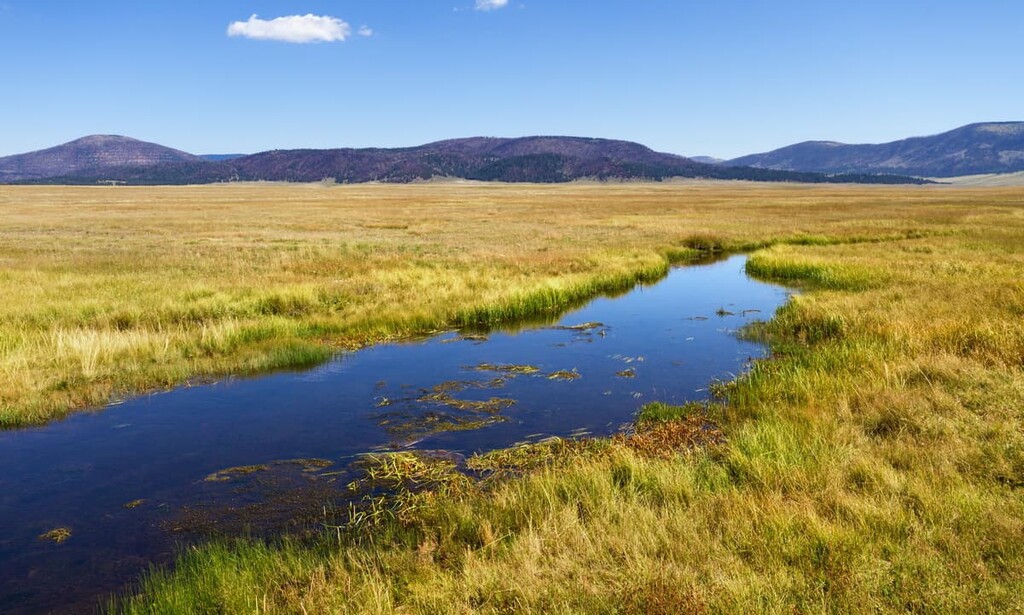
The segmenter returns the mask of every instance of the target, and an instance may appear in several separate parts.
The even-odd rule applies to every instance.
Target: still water
[[[313,370],[236,379],[145,396],[39,428],[0,433],[0,612],[79,612],[93,608],[106,594],[123,589],[151,564],[172,562],[176,547],[239,522],[287,526],[299,485],[306,500],[329,499],[345,482],[334,479],[356,455],[373,450],[426,449],[468,454],[553,436],[608,435],[630,421],[639,406],[650,401],[680,402],[706,398],[708,385],[717,379],[731,379],[766,349],[738,338],[735,332],[750,321],[767,319],[787,298],[788,290],[747,278],[742,255],[710,264],[674,269],[656,285],[638,286],[621,296],[600,298],[550,324],[480,336],[451,332],[428,339],[373,347],[344,355]],[[254,465],[261,470],[235,480],[207,480],[221,469]],[[61,543],[39,536],[58,527],[72,533]],[[283,463],[295,459],[324,461]]]

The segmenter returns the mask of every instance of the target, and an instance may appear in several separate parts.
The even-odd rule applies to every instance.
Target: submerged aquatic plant
[[[335,463],[326,459],[310,458],[308,459],[297,459],[275,460],[268,463],[233,467],[220,470],[210,474],[203,480],[207,482],[222,482],[262,472],[266,472],[275,467],[284,467],[289,466],[296,467],[305,473],[314,472],[331,466]]]
[[[250,465],[233,467],[219,470],[208,475],[204,480],[208,482],[222,482],[231,480],[238,477],[265,471],[269,470],[270,466],[266,464],[259,464],[255,465]]]
[[[610,328],[599,322],[587,322],[574,325],[560,325],[549,327],[554,330],[561,330],[582,332],[596,330],[606,330]]]

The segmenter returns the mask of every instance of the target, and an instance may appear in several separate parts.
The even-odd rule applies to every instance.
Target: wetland
[[[506,612],[798,612],[1015,612],[1024,609],[1024,413],[1024,205],[1019,188],[803,186],[699,182],[651,184],[341,186],[268,184],[150,188],[0,187],[0,414],[2,475],[0,548],[5,611],[83,610],[109,589],[121,595],[104,608],[123,613]],[[780,308],[721,300],[688,314],[641,349],[628,346],[629,323],[611,315],[570,311],[655,297],[670,266],[706,252],[747,253],[746,270],[756,278],[801,289]],[[702,342],[685,327],[716,327],[735,353],[720,379],[689,384],[679,376],[704,365],[664,363],[656,351]],[[417,376],[380,376],[392,355],[418,357]],[[360,508],[325,505],[344,493],[377,498]],[[542,342],[545,360],[515,350],[530,339]],[[401,491],[397,507],[378,499],[389,487]],[[363,373],[347,396],[338,383]],[[679,382],[679,397],[652,382]],[[745,365],[769,346],[772,358]]]
[[[448,332],[424,339],[376,346],[344,354],[317,368],[189,387],[130,399],[95,413],[81,414],[48,426],[0,433],[1,526],[9,529],[0,550],[0,606],[4,611],[75,610],[125,586],[154,563],[168,564],[181,545],[214,537],[316,531],[327,520],[324,510],[342,505],[354,475],[351,464],[367,452],[418,450],[440,451],[459,458],[554,437],[608,436],[630,423],[640,406],[650,401],[678,403],[709,398],[709,384],[733,378],[764,353],[764,347],[738,335],[756,315],[773,313],[789,296],[785,289],[751,279],[744,272],[745,256],[732,256],[711,263],[672,269],[663,280],[599,299],[546,324],[475,333]]]

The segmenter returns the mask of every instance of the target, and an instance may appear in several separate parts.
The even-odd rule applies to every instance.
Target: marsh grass
[[[827,249],[851,243],[880,247],[892,242],[922,247],[921,240],[984,227],[1017,197],[1011,189],[983,191],[865,187],[799,187],[747,185],[621,185],[517,186],[481,185],[377,186],[250,185],[114,189],[107,187],[0,187],[0,427],[11,427],[41,422],[129,395],[215,377],[315,365],[343,349],[455,327],[479,330],[527,321],[548,324],[562,312],[601,293],[615,294],[660,278],[670,263],[688,262],[711,253],[784,244]],[[852,266],[808,260],[790,264],[809,271],[764,272],[791,281],[807,273],[842,287],[877,283]],[[965,275],[965,263],[939,255],[928,261],[944,275]],[[949,331],[966,345],[976,342],[965,331]]]
[[[682,420],[692,417],[710,416],[711,412],[710,405],[704,402],[689,402],[682,405],[672,405],[661,402],[651,402],[642,406],[637,413],[635,420],[636,425],[641,427],[667,421]]]
[[[44,420],[112,396],[214,374],[282,367],[390,337],[558,311],[593,292],[609,292],[657,277],[671,260],[702,251],[758,250],[749,261],[750,274],[803,288],[772,320],[745,332],[771,343],[775,352],[737,381],[715,386],[722,405],[647,413],[667,416],[635,431],[663,444],[632,446],[616,440],[551,441],[468,459],[466,466],[489,479],[470,487],[449,466],[435,482],[419,483],[403,509],[383,499],[366,531],[323,530],[314,537],[223,541],[185,551],[173,571],[155,571],[111,610],[135,613],[494,612],[1014,612],[1024,609],[1024,374],[1024,199],[1016,189],[761,186],[753,185],[229,187],[154,189],[8,188],[0,189],[1,401],[6,426]],[[407,466],[380,476],[416,476]]]

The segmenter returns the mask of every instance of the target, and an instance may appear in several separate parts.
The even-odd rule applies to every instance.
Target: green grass
[[[641,407],[635,420],[636,424],[640,426],[647,424],[684,419],[691,416],[701,416],[707,414],[708,407],[704,404],[699,402],[693,402],[682,405],[672,405],[661,402],[650,402]]]

